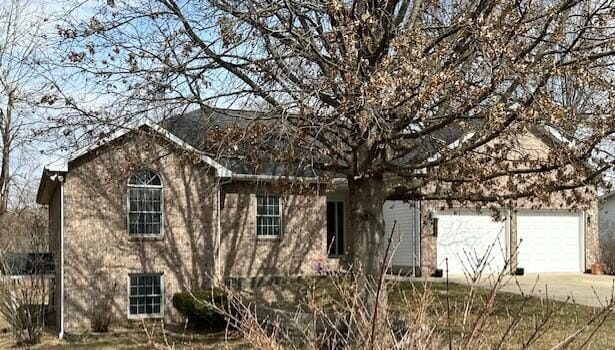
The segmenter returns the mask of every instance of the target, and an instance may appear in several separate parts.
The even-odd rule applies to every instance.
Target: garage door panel
[[[536,211],[529,211],[519,212],[517,218],[517,235],[519,242],[518,266],[524,268],[526,272],[582,272],[582,241],[581,218],[580,213],[541,211]]]
[[[446,212],[438,215],[437,259],[439,268],[445,270],[447,257],[449,274],[461,274],[477,267],[480,262],[486,258],[489,272],[498,273],[504,265],[507,254],[505,221],[495,221],[490,215],[473,213],[450,213]]]

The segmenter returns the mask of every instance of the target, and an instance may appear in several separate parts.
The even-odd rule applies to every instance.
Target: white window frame
[[[283,209],[282,199],[280,195],[272,193],[257,193],[254,197],[254,216],[255,220],[254,225],[254,232],[257,239],[281,239],[284,234]],[[259,235],[258,232],[258,197],[277,197],[278,199],[279,213],[280,231],[279,235],[270,234],[268,235]]]
[[[145,319],[157,319],[164,318],[165,304],[165,279],[163,273],[152,273],[132,272],[127,275],[127,314],[128,319],[134,320]],[[130,286],[131,288],[130,280],[131,276],[160,276],[160,288],[161,298],[160,309],[160,313],[154,314],[131,314],[130,309]]]
[[[162,176],[157,172],[153,170],[146,168],[142,168],[135,171],[129,176],[127,180],[126,195],[126,221],[127,225],[126,228],[129,238],[142,239],[161,239],[164,235],[165,212],[164,193],[164,182]],[[130,188],[160,188],[160,211],[161,215],[160,224],[160,234],[148,234],[130,233]],[[156,174],[160,180],[161,185],[135,185],[129,183],[131,177],[141,171],[150,171]]]

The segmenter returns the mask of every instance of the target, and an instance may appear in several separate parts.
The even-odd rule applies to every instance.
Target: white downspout
[[[60,184],[60,245],[60,329],[58,337],[63,340],[64,334],[64,189],[63,191],[64,183],[64,178],[59,176]]]

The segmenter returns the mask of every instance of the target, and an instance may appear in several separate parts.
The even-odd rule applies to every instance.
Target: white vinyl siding
[[[611,239],[615,239],[615,193],[601,203],[599,210],[599,233],[600,239],[604,240]]]
[[[390,238],[391,240],[391,245],[389,254],[390,258],[390,265],[401,267],[418,267],[420,262],[419,252],[420,248],[420,210],[418,201],[405,202],[403,201],[386,201],[383,208],[385,224],[385,250]],[[396,221],[395,229],[393,232],[393,226]]]

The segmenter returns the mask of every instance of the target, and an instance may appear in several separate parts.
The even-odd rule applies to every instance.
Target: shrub
[[[90,316],[91,328],[93,332],[105,333],[109,331],[109,327],[112,321],[113,309],[113,304],[114,298],[117,293],[118,285],[117,281],[101,271],[100,271],[95,274],[96,288],[98,297],[94,298],[90,312]],[[111,284],[108,283],[111,279]]]
[[[45,326],[45,318],[49,309],[48,300],[53,282],[47,278],[49,263],[48,254],[43,254],[47,249],[46,241],[47,233],[45,213],[38,211],[25,210],[18,213],[0,215],[0,315],[10,327],[17,344],[21,346],[30,346],[39,342]],[[19,275],[18,279],[10,275]]]
[[[182,292],[174,294],[172,301],[175,308],[188,319],[189,325],[194,328],[201,329],[224,329],[227,325],[227,319],[217,310],[225,310],[227,313],[231,311],[228,295],[224,290],[216,289],[208,290],[196,290],[189,292]]]
[[[600,254],[601,260],[605,266],[605,273],[611,275],[615,275],[615,238],[605,238],[601,239],[600,246]]]

